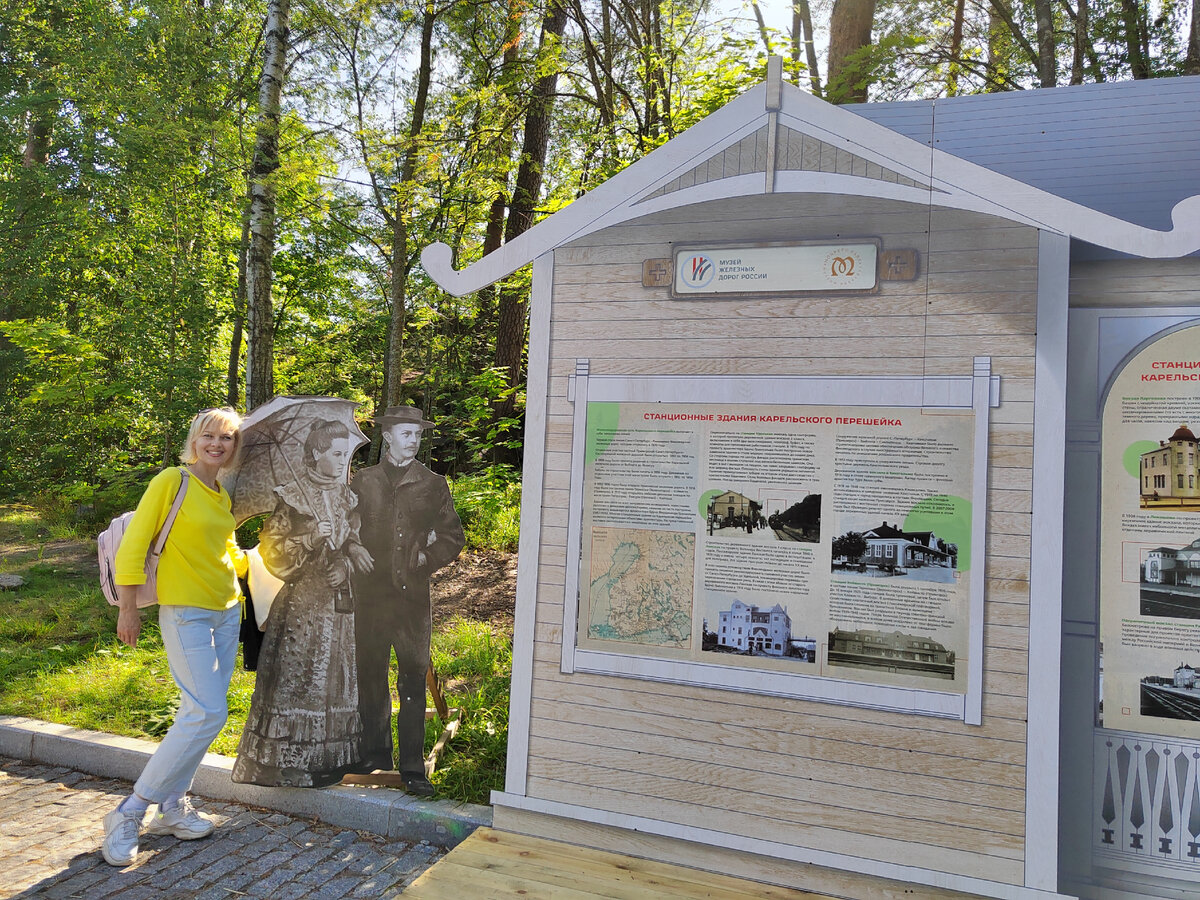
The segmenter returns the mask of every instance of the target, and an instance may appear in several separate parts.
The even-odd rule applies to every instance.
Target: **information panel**
[[[1100,581],[1103,724],[1108,728],[1200,739],[1200,508],[1200,450],[1196,435],[1200,422],[1200,325],[1167,334],[1137,354],[1120,372],[1109,391],[1103,414]]]
[[[982,560],[972,548],[974,411],[912,408],[593,402],[587,404],[580,550],[578,648],[960,694],[966,692],[971,587],[967,572]]]

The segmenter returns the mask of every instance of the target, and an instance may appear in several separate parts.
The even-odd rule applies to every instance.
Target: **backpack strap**
[[[186,468],[180,467],[181,481],[172,505],[159,532],[151,552],[152,556],[156,559],[161,556],[171,529],[183,503],[188,488],[189,474]]]

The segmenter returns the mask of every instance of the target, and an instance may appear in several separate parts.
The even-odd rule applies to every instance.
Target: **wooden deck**
[[[488,828],[480,828],[403,891],[405,896],[420,900],[463,900],[467,898],[538,900],[750,900],[835,900],[826,895],[772,886],[690,868],[646,860]]]

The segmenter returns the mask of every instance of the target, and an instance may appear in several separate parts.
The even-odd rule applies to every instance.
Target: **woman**
[[[304,444],[305,472],[295,481],[275,488],[277,503],[260,536],[259,550],[267,570],[286,583],[272,604],[259,657],[257,682],[231,777],[236,782],[275,786],[313,787],[335,783],[359,764],[362,728],[358,705],[351,571],[370,571],[373,561],[360,542],[357,499],[347,485],[347,471],[354,448],[346,425],[333,421],[313,424]]]
[[[103,856],[110,865],[127,866],[137,858],[140,826],[150,804],[159,807],[146,830],[154,834],[171,834],[183,840],[202,838],[213,832],[212,820],[192,808],[186,795],[204,755],[227,718],[227,695],[235,661],[241,616],[241,596],[236,576],[246,572],[246,559],[236,544],[230,497],[217,480],[220,469],[234,461],[238,449],[240,418],[233,409],[204,410],[193,419],[181,457],[188,475],[184,498],[165,545],[157,571],[159,624],[172,676],[180,690],[181,700],[174,722],[134,786],[134,792],[104,818]],[[183,480],[182,468],[170,468],[154,476],[140,501],[115,557],[115,574],[119,603],[117,635],[128,646],[135,647],[141,627],[135,587],[145,582],[144,564],[149,546],[161,528]]]

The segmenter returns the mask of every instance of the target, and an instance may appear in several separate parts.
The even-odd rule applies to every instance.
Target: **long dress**
[[[285,582],[271,608],[260,654],[256,685],[232,774],[232,781],[273,786],[322,786],[335,783],[359,765],[362,728],[358,707],[357,672],[354,631],[354,604],[347,547],[360,543],[357,498],[343,482],[323,485],[306,478],[303,484],[293,483],[274,489],[279,501],[260,535],[259,549],[267,569]],[[316,532],[321,522],[331,523],[332,535],[323,537]]]

